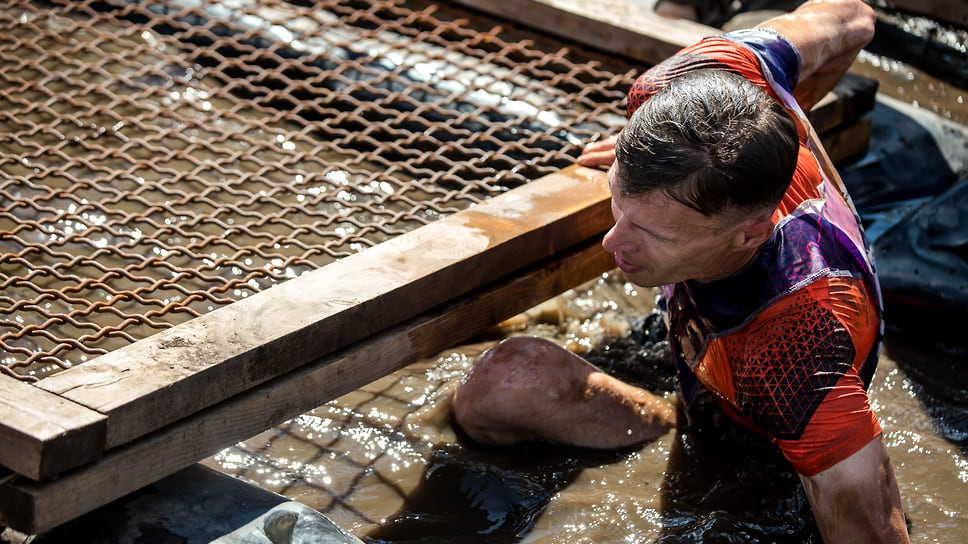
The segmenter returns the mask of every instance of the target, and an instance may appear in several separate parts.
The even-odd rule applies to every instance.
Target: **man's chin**
[[[632,283],[639,287],[646,288],[651,288],[660,287],[667,284],[658,282],[657,282],[649,278],[638,278],[640,277],[626,275],[627,279]]]

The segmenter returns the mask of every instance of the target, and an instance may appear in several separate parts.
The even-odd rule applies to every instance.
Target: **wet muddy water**
[[[571,291],[503,324],[496,337],[440,353],[208,459],[211,465],[316,508],[368,542],[522,542],[546,543],[659,542],[820,542],[798,480],[775,450],[711,415],[701,431],[672,432],[640,448],[609,452],[536,444],[484,449],[470,442],[451,426],[447,394],[476,355],[506,334],[534,334],[548,337],[628,379],[633,368],[644,386],[675,401],[672,371],[658,346],[645,347],[634,340],[644,330],[638,317],[650,314],[656,293],[629,285],[619,273],[613,273]],[[907,354],[903,364],[886,350],[870,391],[896,468],[914,542],[954,542],[968,538],[968,423],[964,415],[968,384],[938,388],[911,375],[905,365],[920,364]],[[958,370],[939,359],[927,373]]]

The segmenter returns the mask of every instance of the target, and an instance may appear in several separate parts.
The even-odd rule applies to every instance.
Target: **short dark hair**
[[[759,87],[740,75],[724,70],[704,69],[684,74],[673,79],[635,111],[620,134],[615,148],[620,186],[623,194],[632,196],[660,188],[673,199],[708,216],[727,211],[752,212],[777,207],[792,178],[798,155],[797,125],[780,104]]]

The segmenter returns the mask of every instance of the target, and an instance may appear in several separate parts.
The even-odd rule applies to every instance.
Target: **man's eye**
[[[644,233],[650,238],[659,242],[671,242],[672,240],[668,238],[661,236],[650,230],[643,228],[639,227],[639,230]]]

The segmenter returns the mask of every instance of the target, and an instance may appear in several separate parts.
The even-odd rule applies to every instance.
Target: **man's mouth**
[[[634,265],[628,262],[623,259],[616,253],[614,257],[616,264],[624,273],[628,274],[637,272],[643,269],[642,267]]]

